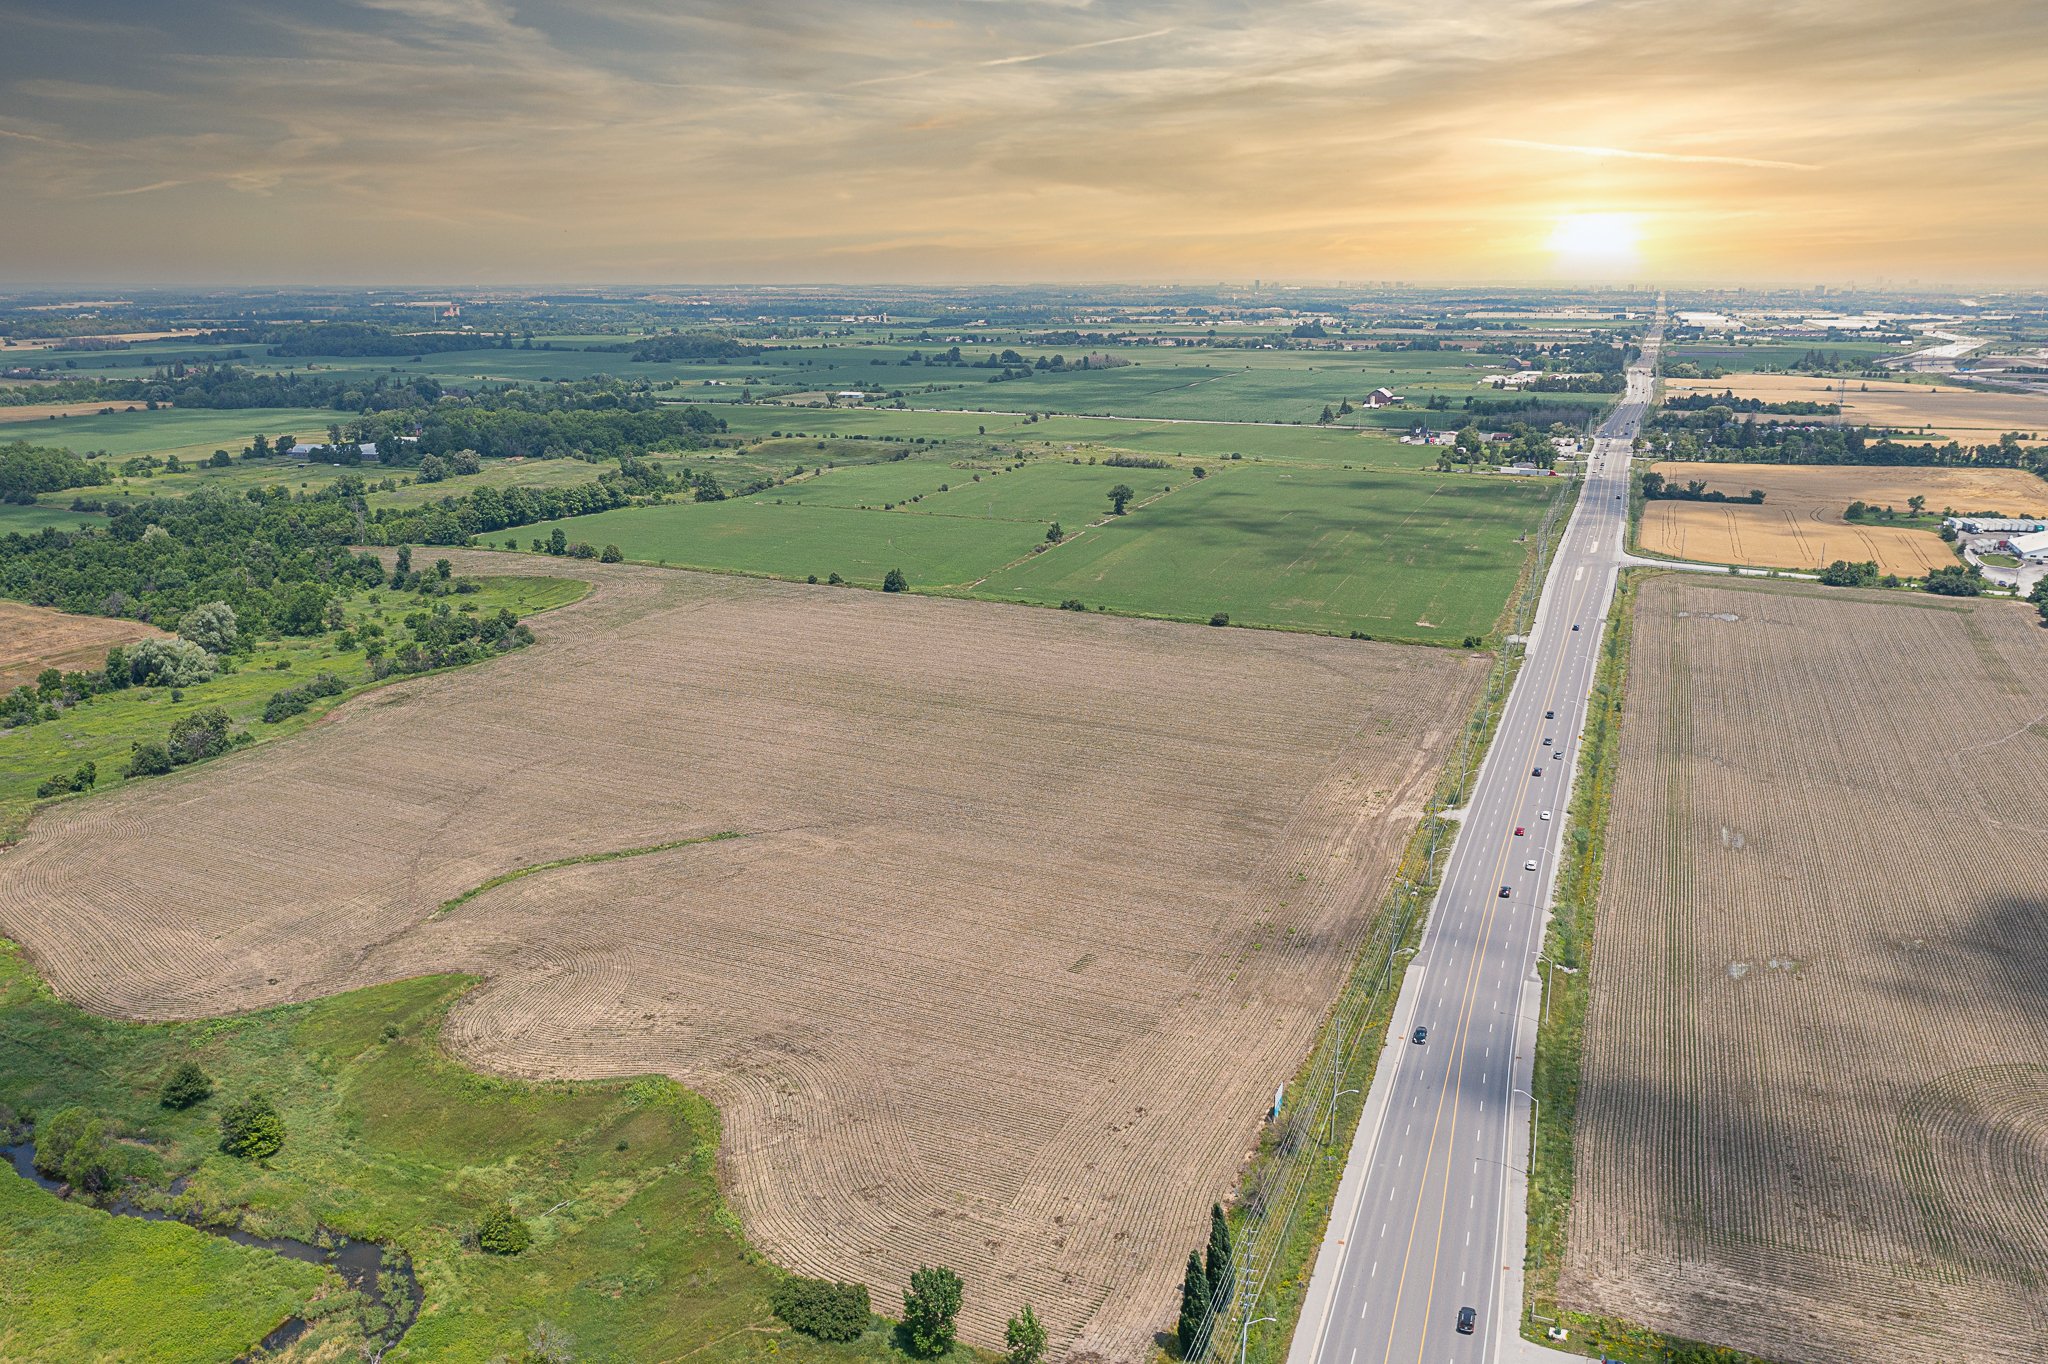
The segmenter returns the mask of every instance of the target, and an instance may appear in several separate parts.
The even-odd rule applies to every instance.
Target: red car
[[[1525,826],[1516,826],[1514,830],[1515,836],[1525,836]]]

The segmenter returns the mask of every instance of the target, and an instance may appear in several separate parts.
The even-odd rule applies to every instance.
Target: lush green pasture
[[[0,1105],[40,1114],[80,1103],[148,1142],[163,1175],[189,1174],[184,1205],[240,1213],[250,1228],[308,1238],[320,1227],[397,1246],[411,1257],[426,1296],[418,1322],[385,1361],[526,1359],[526,1333],[545,1320],[574,1336],[577,1360],[852,1361],[890,1358],[885,1325],[849,1346],[827,1346],[782,1328],[767,1306],[774,1275],[745,1247],[715,1182],[719,1118],[706,1102],[664,1080],[533,1086],[483,1077],[448,1059],[436,1042],[446,1010],[473,982],[450,976],[415,979],[230,1019],[143,1026],[96,1018],[55,999],[10,945],[0,941]],[[10,1359],[232,1361],[293,1309],[323,1270],[225,1244],[181,1226],[124,1221],[51,1195],[0,1169],[0,1254],[9,1268],[0,1289],[0,1355]],[[273,1097],[289,1130],[282,1152],[259,1166],[217,1152],[220,1107],[256,1090]],[[535,1244],[516,1259],[484,1255],[464,1243],[479,1218],[502,1202],[529,1223]],[[183,1113],[160,1109],[156,1095],[165,1072],[191,1058],[214,1078],[216,1096]],[[362,1334],[355,1311],[321,1315],[298,1349],[313,1358],[354,1358]]]
[[[349,419],[349,415],[326,409],[184,409],[166,408],[153,412],[141,409],[0,425],[0,440],[22,439],[37,444],[67,447],[82,455],[102,451],[117,459],[145,453],[161,456],[176,454],[186,461],[203,460],[221,447],[236,455],[260,432],[273,437],[283,433],[324,440],[328,424]]]
[[[62,494],[61,499],[53,495],[49,501],[26,505],[14,504],[0,504],[0,536],[12,532],[31,533],[50,527],[68,530],[83,525],[105,523],[106,517],[102,514],[71,512],[66,505],[78,492]]]
[[[300,1313],[327,1277],[322,1268],[237,1244],[176,1223],[118,1219],[90,1207],[60,1200],[7,1168],[0,1168],[0,1229],[8,1271],[0,1292],[0,1359],[21,1360],[161,1361],[165,1364],[192,1364],[233,1359],[285,1320]],[[9,948],[0,946],[0,1001],[8,998],[17,979],[27,974]],[[0,1052],[0,1094],[13,1071],[11,1055]],[[8,1018],[0,1014],[0,1039],[18,1041]]]
[[[1857,369],[1866,361],[1900,356],[1909,353],[1909,348],[1892,343],[1853,341],[1775,342],[1745,344],[1729,341],[1684,342],[1667,347],[1662,355],[1664,364],[1690,362],[1735,373],[1788,369],[1813,350],[1839,357],[1845,365]]]
[[[1202,620],[1223,611],[1236,623],[1442,642],[1489,634],[1530,550],[1523,540],[1569,483],[1488,476],[1226,462],[1198,481],[1185,463],[1168,469],[1125,468],[1034,458],[1021,469],[970,470],[926,457],[824,472],[750,498],[629,508],[519,530],[522,545],[560,526],[571,541],[617,545],[630,560],[797,579],[838,573],[852,583],[876,585],[890,568],[901,568],[912,587],[1051,605],[1076,597],[1090,606],[1128,613]],[[1108,489],[1125,482],[1139,494],[1131,514],[1088,528],[1109,514]],[[1032,555],[1053,520],[1069,535],[1066,544]]]
[[[733,432],[755,434],[779,430],[868,436],[872,439],[975,439],[982,433],[1007,445],[1048,445],[1124,449],[1151,455],[1222,459],[1236,452],[1244,458],[1341,465],[1422,468],[1434,464],[1434,455],[1422,447],[1403,446],[1392,434],[1349,426],[1210,424],[1201,421],[1057,416],[1030,421],[1023,406],[1015,412],[966,412],[889,409],[819,409],[761,404],[717,408]],[[1402,429],[1424,414],[1441,426],[1456,414],[1425,414],[1403,408]]]
[[[1451,642],[1491,632],[1531,548],[1519,539],[1536,531],[1550,498],[1571,485],[1472,475],[1431,475],[1239,466],[1173,493],[989,578],[977,594],[1051,605],[1073,597],[1094,608],[1198,620],[1225,612],[1233,624],[1366,633],[1381,638]]]
[[[682,567],[727,570],[801,580],[812,575],[825,582],[835,572],[849,582],[878,585],[890,569],[900,569],[915,587],[966,586],[1026,552],[1044,536],[1036,525],[799,503],[794,489],[779,489],[774,493],[707,504],[680,503],[626,508],[518,529],[522,543],[548,535],[557,524],[571,540],[602,546],[615,543],[627,559]]]
[[[101,790],[119,783],[133,743],[163,739],[176,719],[217,705],[259,741],[296,733],[373,680],[362,650],[338,651],[331,635],[255,642],[252,652],[234,658],[233,671],[183,690],[178,700],[165,688],[135,687],[95,696],[43,723],[0,732],[0,836],[19,825],[35,802],[36,784],[53,775],[72,772],[89,759],[96,764]],[[587,586],[577,580],[542,576],[480,578],[480,592],[446,599],[460,608],[472,605],[487,616],[504,607],[522,618],[581,597]],[[342,678],[351,689],[339,697],[318,699],[307,712],[272,725],[260,721],[265,704],[272,693],[300,685],[324,670]],[[344,604],[350,623],[377,622],[394,635],[407,614],[422,609],[420,599],[407,592],[362,593]],[[433,564],[432,549],[416,550],[415,564],[424,570]]]

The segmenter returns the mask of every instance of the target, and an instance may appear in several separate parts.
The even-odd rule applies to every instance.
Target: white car
[[[1525,862],[1525,871],[1533,871],[1537,870],[1537,862],[1533,860]]]
[[[1552,816],[1552,812],[1548,810],[1540,811],[1540,820],[1549,821]]]

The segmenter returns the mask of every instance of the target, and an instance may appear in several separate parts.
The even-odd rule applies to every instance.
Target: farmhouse
[[[1366,396],[1365,407],[1374,409],[1399,404],[1405,399],[1388,389],[1381,387],[1375,389]]]
[[[2024,561],[2032,563],[2048,563],[2048,530],[2037,530],[2029,532],[2011,535],[2003,542],[2006,550]]]

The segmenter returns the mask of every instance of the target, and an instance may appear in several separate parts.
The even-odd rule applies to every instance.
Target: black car
[[[1546,710],[1544,717],[1546,720],[1555,718],[1555,710]]]
[[[1412,1042],[1417,1045],[1425,1044],[1428,1036],[1428,1026],[1417,1026],[1412,1032]]]
[[[1499,898],[1510,898],[1511,894],[1511,887],[1507,885],[1502,885],[1499,890]]]
[[[1543,767],[1539,765],[1534,768],[1532,774],[1536,778],[1541,778],[1544,773]]]
[[[1574,632],[1578,632],[1580,629],[1580,625],[1575,623],[1572,628]]]
[[[1476,1309],[1470,1306],[1464,1306],[1459,1309],[1457,1320],[1457,1331],[1462,1334],[1473,1334],[1476,1329]]]

